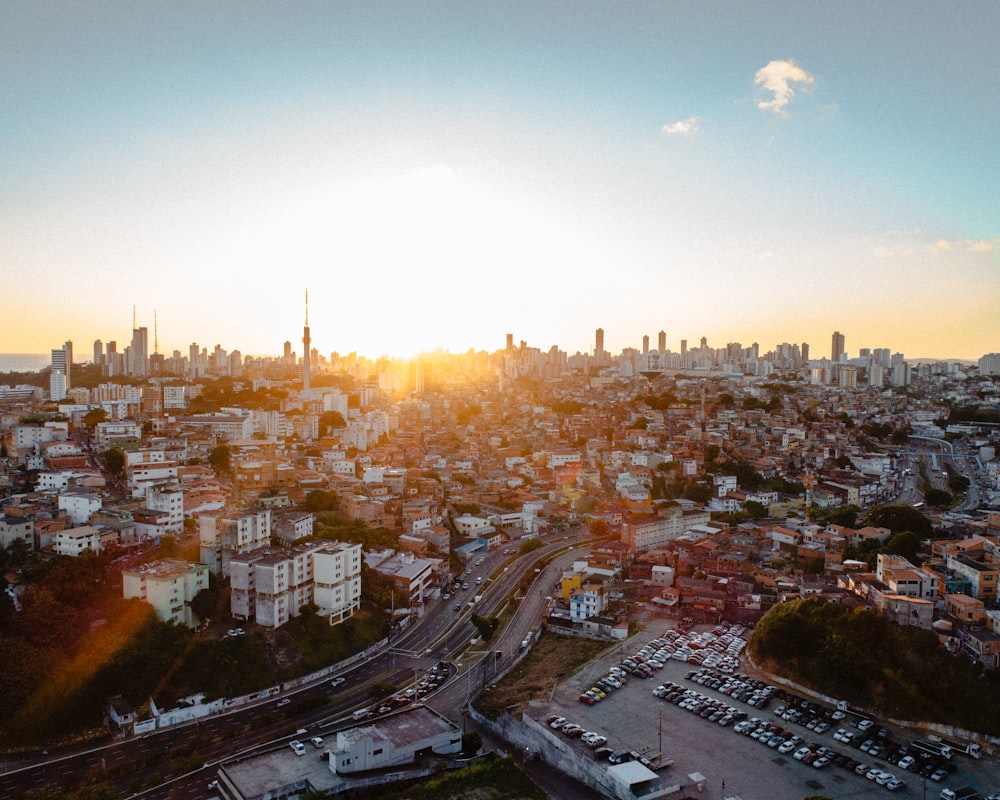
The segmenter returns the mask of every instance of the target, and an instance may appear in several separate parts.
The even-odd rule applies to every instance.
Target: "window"
[[[383,750],[383,748],[374,749],[372,755],[377,755],[382,754]]]

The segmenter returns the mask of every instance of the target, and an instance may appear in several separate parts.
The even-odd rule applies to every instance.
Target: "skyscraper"
[[[72,345],[72,341],[66,341],[61,349],[51,349],[51,369],[53,373],[58,372],[62,374],[65,380],[62,389],[67,391],[71,386]]]
[[[642,339],[642,353],[645,354],[649,352],[649,347],[650,339],[648,335],[644,335]]]
[[[836,364],[841,362],[843,360],[845,353],[845,336],[838,331],[835,331],[832,336],[832,340],[831,361]]]
[[[127,366],[128,374],[135,377],[145,377],[148,373],[148,329],[144,327],[133,328],[132,340],[129,350],[129,357]]]
[[[308,319],[308,290],[306,290],[305,297],[305,321],[302,340],[303,348],[303,390],[307,392],[310,388],[310,353],[311,341],[309,324]]]
[[[662,353],[666,351],[666,332],[661,330],[658,335],[658,350]]]

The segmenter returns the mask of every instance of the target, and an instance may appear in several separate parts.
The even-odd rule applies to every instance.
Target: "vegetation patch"
[[[813,598],[778,604],[758,622],[749,641],[750,651],[759,666],[823,693],[888,717],[954,725],[992,735],[1000,734],[1000,676],[994,671],[985,671],[962,657],[953,656],[943,649],[935,633],[923,629],[897,625],[872,611]]]
[[[475,701],[475,707],[479,712],[492,719],[498,719],[505,710],[518,708],[529,701],[547,699],[556,684],[576,672],[610,647],[609,643],[574,637],[563,636],[545,631],[533,646],[531,652],[504,678],[479,696]]]

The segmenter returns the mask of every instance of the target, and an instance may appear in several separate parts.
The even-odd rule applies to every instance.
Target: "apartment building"
[[[99,552],[101,548],[101,533],[90,525],[82,526],[59,531],[54,535],[54,552],[59,555],[77,556],[86,551]]]
[[[190,602],[199,592],[209,587],[209,568],[203,564],[193,564],[182,560],[164,559],[122,572],[124,599],[137,598],[152,605],[161,621],[193,627],[199,622],[191,611]]]
[[[83,525],[89,522],[92,514],[101,509],[102,505],[102,498],[92,494],[80,492],[63,492],[58,497],[58,507],[67,513],[74,525]]]
[[[216,514],[204,514],[199,517],[200,559],[202,563],[207,564],[214,574],[226,577],[230,577],[230,562],[233,557],[258,550],[270,544],[272,512],[267,507],[251,510],[231,517],[223,512]]]
[[[348,618],[360,607],[361,581],[361,545],[339,542],[313,542],[287,550],[266,549],[232,557],[230,564],[231,592],[231,613],[236,618],[253,621],[271,629],[279,627],[298,615],[305,604],[314,603],[332,626]]]
[[[166,514],[165,525],[165,533],[172,535],[178,535],[183,532],[184,520],[184,499],[185,493],[178,485],[151,486],[146,493],[146,505],[149,510]]]
[[[603,613],[607,609],[608,593],[608,588],[606,584],[588,583],[570,594],[569,603],[570,617],[573,622],[581,622],[589,618]]]
[[[711,513],[705,510],[695,509],[685,511],[679,508],[671,508],[661,515],[647,515],[631,517],[623,522],[621,541],[627,544],[632,555],[664,546],[668,542],[675,539],[694,526],[706,524],[711,521]]]

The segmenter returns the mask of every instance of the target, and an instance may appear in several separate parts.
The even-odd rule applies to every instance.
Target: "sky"
[[[888,347],[911,358],[974,358],[1000,350],[1000,8],[995,0],[842,2],[500,2],[228,2],[0,2],[0,278],[0,352],[45,352],[71,338],[79,361],[95,339],[129,343],[134,316],[167,355],[194,342],[252,354],[279,354],[288,339],[300,350],[306,293],[313,346],[323,353],[405,356],[432,350],[501,349],[507,333],[535,348],[589,352],[599,326],[612,353],[665,331],[669,350],[707,338],[709,346],[810,342],[812,357],[829,356],[832,331],[842,331],[851,357],[862,347]]]

